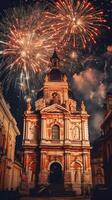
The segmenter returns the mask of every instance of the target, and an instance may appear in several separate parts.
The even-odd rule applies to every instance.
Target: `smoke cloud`
[[[93,103],[98,104],[101,106],[102,106],[102,104],[105,98],[106,94],[106,86],[102,83],[103,77],[103,73],[100,72],[95,69],[89,68],[79,74],[76,74],[73,76],[75,87],[84,97],[85,100],[91,100]]]
[[[104,117],[104,113],[103,112],[99,112],[95,111],[97,112],[95,113],[90,117],[89,124],[89,128],[90,132],[89,130],[91,142],[95,140],[94,139],[98,138],[99,136],[100,134],[101,136],[101,125],[103,121]]]
[[[82,99],[86,100],[85,101],[88,113],[90,115],[89,122],[89,127],[90,137],[91,141],[95,141],[93,140],[98,137],[101,133],[101,129],[100,127],[102,122],[104,118],[103,111],[104,103],[106,96],[106,94],[107,90],[106,85],[104,82],[104,72],[102,72],[96,69],[92,68],[86,68],[85,71],[83,71],[78,74],[74,74],[73,78],[74,82],[74,94],[76,90],[77,91],[82,95]]]

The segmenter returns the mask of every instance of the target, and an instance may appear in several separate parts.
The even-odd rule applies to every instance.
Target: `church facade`
[[[88,129],[88,115],[85,107],[84,102],[81,103],[80,110],[77,110],[77,103],[72,97],[67,80],[67,76],[60,71],[60,61],[55,51],[51,59],[51,69],[45,76],[42,90],[38,94],[37,100],[35,103],[35,109],[33,112],[30,103],[30,97],[27,101],[27,108],[24,114],[24,121],[23,144],[23,160],[25,172],[27,176],[28,188],[35,188],[39,185],[47,186],[49,184],[63,184],[66,191],[67,190],[71,189],[78,194],[83,194],[86,189],[91,186],[91,177],[90,154],[90,147]]]

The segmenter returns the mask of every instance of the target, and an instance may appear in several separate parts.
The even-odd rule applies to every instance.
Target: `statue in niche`
[[[73,139],[75,140],[79,140],[80,138],[80,131],[79,127],[75,126],[73,129]]]
[[[55,91],[52,95],[52,100],[51,98],[50,104],[61,104],[60,95],[56,92]]]

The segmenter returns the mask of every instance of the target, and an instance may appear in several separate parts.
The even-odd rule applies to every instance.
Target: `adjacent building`
[[[0,190],[6,190],[16,189],[19,185],[21,174],[21,167],[17,169],[18,171],[17,173],[19,178],[20,179],[16,180],[16,185],[14,182],[17,178],[15,173],[16,173],[15,169],[16,169],[18,165],[15,161],[15,152],[16,136],[21,134],[20,133],[19,130],[18,130],[16,122],[10,111],[10,107],[6,102],[2,93],[2,89],[0,87]]]
[[[103,131],[103,144],[102,142],[103,148],[103,153],[102,157],[103,155],[104,170],[105,184],[108,186],[112,186],[112,112],[112,108],[111,106],[110,108],[108,103],[108,105],[108,109],[109,109],[106,115],[105,116],[104,120],[101,126],[101,127]],[[110,105],[112,106],[112,95],[111,98],[110,97],[108,98],[111,99],[111,103],[109,100]]]
[[[91,150],[91,159],[92,175],[92,179],[93,187],[104,184],[105,183],[104,176],[104,171],[103,156],[103,136],[101,136],[95,140]]]
[[[37,99],[35,103],[35,109],[33,112],[31,106],[30,98],[27,99],[27,108],[24,114],[24,121],[23,144],[23,160],[27,184],[28,189],[35,188],[39,185],[47,186],[49,184],[54,185],[56,184],[64,186],[65,190],[72,190],[76,192],[76,194],[83,194],[86,189],[92,185],[91,176],[90,153],[90,146],[88,130],[88,116],[83,100],[79,110],[77,110],[77,103],[74,99],[69,87],[67,79],[67,76],[60,71],[60,60],[58,57],[55,51],[50,61],[50,69],[48,73],[46,73],[44,80],[43,87],[37,95]]]
[[[91,161],[92,165],[93,183],[94,187],[95,185],[104,184],[108,187],[112,186],[112,94],[107,94],[106,105],[106,110],[105,114],[104,119],[101,125],[102,132],[101,135],[98,139],[96,139],[93,145],[92,152],[92,157]]]

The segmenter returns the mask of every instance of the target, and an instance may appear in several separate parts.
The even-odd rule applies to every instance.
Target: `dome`
[[[62,72],[58,69],[54,69],[56,68],[52,69],[48,75],[49,81],[55,81],[53,82],[57,81],[60,82],[58,81],[63,81],[63,76]]]

